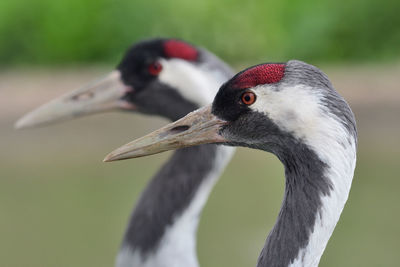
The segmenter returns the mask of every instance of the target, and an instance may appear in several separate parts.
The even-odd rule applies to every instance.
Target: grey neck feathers
[[[285,172],[286,180],[284,198],[278,218],[275,225],[269,235],[259,258],[258,267],[280,267],[287,266],[296,259],[301,249],[306,247],[313,229],[319,211],[322,205],[321,197],[330,194],[332,187],[328,178],[324,176],[324,171],[326,166],[318,157],[315,153],[310,150],[304,145],[296,145],[291,146],[294,151],[287,153],[282,153],[278,156],[285,166]]]
[[[325,248],[339,218],[349,193],[355,165],[355,144],[356,136],[349,144],[333,143],[328,155],[316,153],[305,144],[294,140],[292,144],[288,139],[288,145],[284,150],[277,148],[272,149],[285,166],[285,174],[286,180],[284,198],[277,220],[267,239],[258,261],[257,267],[317,266]]]

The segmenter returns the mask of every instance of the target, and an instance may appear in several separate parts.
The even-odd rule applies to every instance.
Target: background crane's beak
[[[25,115],[16,122],[15,126],[17,129],[31,127],[60,121],[93,113],[121,108],[134,108],[121,99],[131,88],[122,83],[119,71],[115,70],[103,78],[84,87],[73,91],[67,94],[53,100],[32,111]]]
[[[186,147],[209,143],[219,143],[227,141],[219,133],[222,126],[227,124],[227,122],[218,118],[211,113],[211,105],[209,105],[190,113],[181,119],[168,125],[145,136],[129,143],[108,154],[104,160],[106,162],[146,156],[170,150]]]

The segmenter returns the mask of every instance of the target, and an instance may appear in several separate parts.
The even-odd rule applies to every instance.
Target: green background
[[[400,2],[396,0],[352,0],[340,1],[330,0],[324,1],[312,0],[296,1],[284,0],[280,1],[260,0],[206,0],[198,1],[176,0],[169,1],[163,0],[63,0],[59,1],[47,0],[1,0],[0,5],[0,65],[10,64],[55,64],[101,62],[115,63],[125,49],[135,41],[145,38],[161,36],[178,37],[206,47],[215,52],[230,63],[238,64],[271,60],[286,60],[292,58],[323,61],[390,61],[398,58],[400,49]]]

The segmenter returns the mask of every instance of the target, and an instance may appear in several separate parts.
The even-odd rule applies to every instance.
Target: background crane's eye
[[[148,68],[149,73],[152,75],[156,76],[162,71],[162,67],[161,63],[157,62],[153,62],[155,63],[150,64]]]
[[[248,91],[249,92],[244,92],[241,97],[241,101],[246,105],[250,105],[254,103],[256,99],[256,95],[252,92]]]

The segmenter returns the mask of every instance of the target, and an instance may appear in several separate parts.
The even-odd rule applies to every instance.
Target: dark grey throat
[[[288,139],[286,142],[287,146],[283,149],[277,148],[272,149],[285,166],[285,173],[286,179],[284,195],[284,199],[275,225],[267,238],[266,243],[259,257],[257,267],[286,267],[296,259],[299,254],[300,249],[305,248],[307,245],[317,217],[322,206],[321,197],[330,194],[332,187],[329,179],[324,176],[324,171],[327,166],[318,158],[318,156],[303,143]],[[272,150],[269,144],[268,150]]]
[[[213,168],[217,150],[217,145],[203,145],[199,146],[177,150],[166,164],[164,165],[150,182],[142,194],[131,217],[123,242],[124,247],[128,246],[132,250],[139,250],[144,258],[157,249],[158,245],[166,230],[166,228],[174,223],[174,219],[183,213],[193,199],[199,187],[209,173]]]

